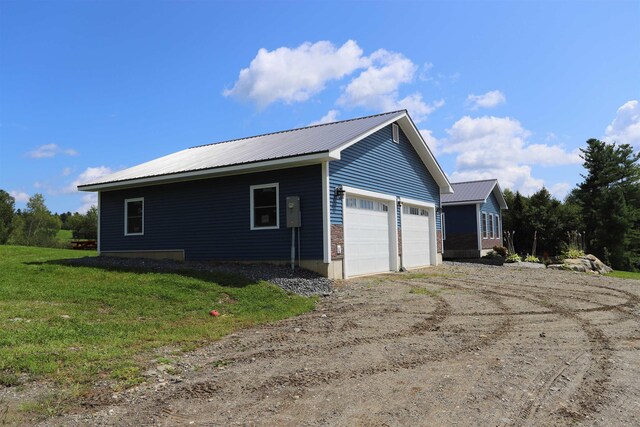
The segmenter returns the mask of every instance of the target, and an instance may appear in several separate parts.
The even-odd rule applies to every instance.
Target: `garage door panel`
[[[412,213],[407,213],[408,209],[403,206],[402,229],[403,263],[404,267],[409,268],[425,266],[430,264],[430,258],[429,219],[424,209],[415,208],[410,209]]]
[[[381,209],[380,201],[373,204],[368,199],[361,199],[357,202],[364,201],[366,203],[352,203],[353,206],[345,208],[345,250],[346,266],[349,276],[390,271],[389,211],[370,210],[375,207]],[[355,206],[364,206],[371,209],[363,208]]]

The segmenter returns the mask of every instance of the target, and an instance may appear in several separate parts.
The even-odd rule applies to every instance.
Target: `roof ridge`
[[[267,133],[256,135],[240,138],[205,144],[195,146],[187,148],[187,150],[197,148],[239,141],[255,138],[272,135],[280,134],[314,128],[323,126],[327,126],[332,125],[354,121],[372,118],[384,115],[389,115],[402,112],[408,113],[406,109],[391,111],[367,116],[359,117],[326,123],[285,130]]]
[[[451,185],[460,184],[472,183],[481,182],[498,181],[497,178],[492,178],[494,179],[475,180],[466,181],[458,182],[452,182]]]

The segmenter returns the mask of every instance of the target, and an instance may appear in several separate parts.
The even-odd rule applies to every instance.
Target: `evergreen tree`
[[[640,153],[634,154],[631,146],[627,144],[618,145],[606,143],[596,139],[589,139],[585,149],[581,149],[585,168],[587,172],[575,195],[581,208],[586,229],[587,245],[588,250],[612,265],[613,269],[640,269],[640,193]]]
[[[11,196],[8,192],[0,189],[0,244],[6,243],[10,234],[13,220],[15,213],[15,198]]]

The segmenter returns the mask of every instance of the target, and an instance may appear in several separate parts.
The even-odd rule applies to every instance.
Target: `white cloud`
[[[104,166],[100,166],[96,167],[89,167],[82,172],[73,182],[63,189],[62,193],[73,193],[77,192],[77,186],[80,185],[92,182],[100,178],[113,173],[113,171],[111,168]]]
[[[14,198],[16,202],[20,202],[25,203],[29,201],[30,195],[22,191],[13,190],[8,193]]]
[[[438,150],[438,140],[432,134],[432,130],[423,129],[419,130],[428,147],[429,147],[431,151],[434,155],[437,154]]]
[[[325,115],[318,120],[310,123],[309,126],[319,125],[321,124],[330,123],[336,121],[338,116],[341,113],[337,110],[329,110]]]
[[[95,193],[89,193],[82,196],[82,204],[77,210],[77,212],[81,214],[85,214],[92,206],[97,206],[97,194]]]
[[[555,197],[560,200],[563,200],[566,196],[572,187],[570,183],[564,182],[559,182],[561,183],[556,183],[552,185],[549,189],[550,193]]]
[[[417,123],[422,121],[436,109],[444,105],[444,101],[440,100],[430,104],[423,101],[421,93],[414,93],[400,99],[399,92],[400,85],[413,82],[417,68],[413,62],[401,54],[380,49],[369,57],[370,65],[347,85],[337,103],[350,107],[361,107],[378,111],[386,111],[402,109],[407,109]]]
[[[62,176],[69,176],[71,174],[72,170],[73,169],[69,167],[65,167],[62,172]]]
[[[76,156],[80,153],[73,149],[64,149],[60,147],[56,144],[46,144],[40,146],[34,150],[27,153],[27,156],[34,158],[48,158],[53,157],[59,154],[65,154],[71,156]]]
[[[640,105],[638,100],[630,100],[618,108],[616,116],[609,126],[606,127],[604,139],[609,142],[615,142],[619,144],[628,144],[640,150]]]
[[[453,181],[498,178],[503,188],[509,188],[530,194],[538,190],[543,184],[543,180],[532,176],[532,166],[554,166],[581,163],[577,151],[568,152],[560,145],[530,144],[527,140],[532,134],[522,127],[521,123],[515,119],[487,116],[476,118],[465,116],[460,119],[447,131],[448,137],[439,141],[439,150],[444,153],[456,154],[456,169],[452,176]]]
[[[497,106],[506,102],[506,97],[502,92],[498,90],[494,90],[481,95],[476,95],[472,94],[468,95],[467,99],[465,104],[472,110],[476,110],[480,108],[492,108]]]
[[[325,85],[328,81],[340,79],[360,68],[368,66],[368,59],[362,56],[363,52],[355,41],[349,40],[338,49],[330,41],[320,41],[313,44],[307,42],[295,48],[281,47],[271,51],[261,48],[248,67],[241,70],[233,88],[223,91],[224,96],[232,96],[253,102],[263,108],[276,101],[291,103],[305,101],[324,89]]]

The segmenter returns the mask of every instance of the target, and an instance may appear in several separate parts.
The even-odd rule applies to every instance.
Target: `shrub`
[[[505,257],[507,256],[507,248],[503,246],[499,246],[497,245],[493,247],[493,251],[497,253],[499,255]]]
[[[512,263],[521,261],[521,257],[517,254],[515,253],[511,253],[513,254],[510,254],[506,257],[505,262]]]
[[[540,263],[540,259],[537,257],[533,255],[527,255],[524,260],[525,262]]]
[[[584,251],[580,249],[570,248],[568,248],[562,252],[562,258],[565,259],[574,259],[582,257],[585,255]]]

